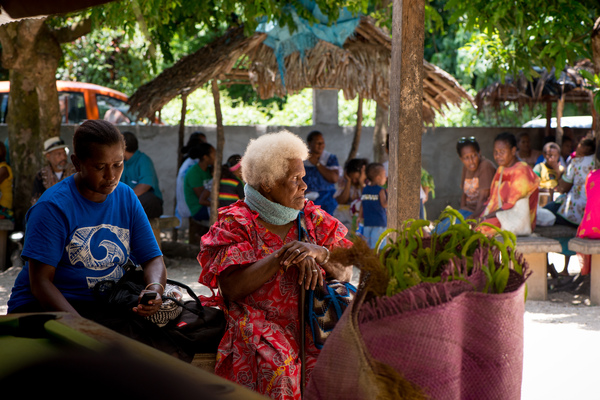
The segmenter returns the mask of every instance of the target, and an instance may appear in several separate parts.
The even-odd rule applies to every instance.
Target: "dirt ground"
[[[569,266],[570,276],[556,279],[549,279],[549,301],[527,301],[524,322],[525,327],[524,338],[525,345],[524,352],[522,398],[526,400],[549,399],[579,399],[599,398],[596,382],[600,352],[600,307],[589,305],[589,279],[579,276],[579,266],[572,260]],[[196,258],[198,247],[184,244],[180,242],[163,242],[163,250],[169,278],[182,282],[193,288],[197,294],[210,294],[209,290],[197,282],[200,271]],[[0,315],[6,314],[6,305],[15,279],[20,269],[14,267],[0,273]],[[558,271],[562,271],[561,256],[555,255],[553,261]]]

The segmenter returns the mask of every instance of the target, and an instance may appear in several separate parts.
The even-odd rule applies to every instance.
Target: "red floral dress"
[[[218,375],[275,399],[300,399],[300,374],[298,298],[300,287],[297,282],[299,271],[295,268],[289,268],[286,272],[282,269],[261,287],[241,301],[230,302],[227,307],[219,293],[207,301],[207,305],[218,306],[225,311],[228,321],[227,330],[219,346],[216,369]],[[291,228],[284,241],[257,222],[258,213],[254,212],[241,200],[230,206],[220,209],[218,220],[202,239],[198,260],[202,268],[199,283],[217,290],[217,276],[231,266],[250,265],[280,249],[287,242],[298,240],[298,229],[296,225]],[[304,208],[307,231],[314,243],[331,248],[341,246],[347,247],[352,244],[345,237],[347,230],[340,222],[308,200]],[[306,329],[306,370],[307,382],[319,351],[314,345],[310,329]]]

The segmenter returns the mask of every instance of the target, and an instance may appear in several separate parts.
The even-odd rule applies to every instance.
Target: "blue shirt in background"
[[[161,199],[163,199],[161,191],[160,191],[158,178],[152,160],[144,153],[138,150],[137,150],[130,159],[124,162],[124,170],[120,180],[133,189],[139,184],[146,184],[151,186],[155,195]]]
[[[333,214],[338,205],[338,204],[334,197],[336,190],[335,184],[328,181],[321,175],[316,166],[311,163],[305,159],[304,164],[306,176],[303,178],[307,186],[306,193],[311,192],[316,192],[320,195],[316,200],[312,201],[316,204],[321,206],[321,208],[331,215]],[[324,150],[319,160],[320,163],[330,168],[333,167],[339,167],[339,163],[335,155]]]

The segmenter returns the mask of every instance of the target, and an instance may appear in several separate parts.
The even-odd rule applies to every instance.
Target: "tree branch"
[[[55,37],[59,43],[69,43],[91,32],[92,28],[91,19],[87,18],[71,26],[58,29],[54,31]]]

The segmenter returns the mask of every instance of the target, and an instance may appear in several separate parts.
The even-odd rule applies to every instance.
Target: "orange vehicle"
[[[135,121],[135,118],[128,114],[129,106],[127,103],[128,96],[121,92],[95,84],[69,81],[57,81],[57,87],[59,94],[59,101],[62,117],[63,124],[78,124],[88,119],[105,119],[117,124],[128,124]],[[6,114],[8,103],[8,97],[10,90],[10,81],[0,81],[0,123],[6,123]]]

